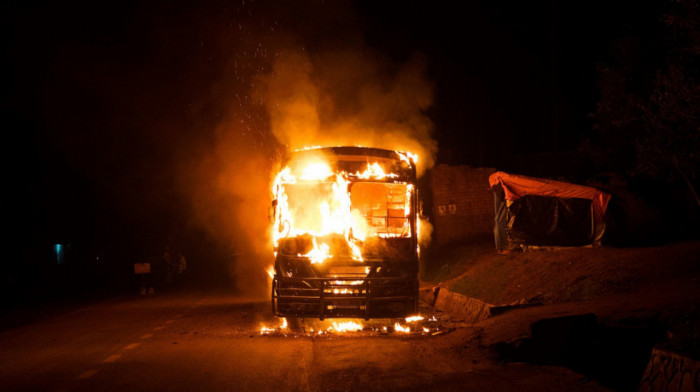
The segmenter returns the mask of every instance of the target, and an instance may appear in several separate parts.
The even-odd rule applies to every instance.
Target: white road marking
[[[114,354],[101,361],[104,363],[110,363],[115,361],[122,356],[120,355],[122,354]]]
[[[140,337],[140,339],[148,339],[152,337],[154,335],[150,333],[149,334],[145,334]]]
[[[78,376],[76,379],[86,379],[91,377],[99,371],[96,369],[89,369]]]
[[[130,350],[138,346],[140,344],[138,343],[133,343],[128,345],[123,349],[127,350]]]

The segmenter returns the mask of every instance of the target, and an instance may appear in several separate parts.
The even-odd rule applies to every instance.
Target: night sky
[[[183,235],[209,237],[196,218],[184,173],[218,142],[217,124],[240,116],[243,148],[256,150],[274,160],[275,145],[264,109],[249,95],[257,74],[269,72],[274,56],[286,47],[318,54],[349,45],[369,51],[388,64],[403,64],[418,52],[427,58],[427,77],[434,87],[433,105],[426,111],[434,125],[433,137],[438,143],[437,163],[499,167],[514,156],[574,150],[591,133],[598,91],[596,65],[611,61],[610,44],[628,31],[642,31],[658,22],[658,6],[642,6],[638,2],[576,1],[505,2],[483,1],[461,3],[443,2],[308,1],[264,2],[239,0],[204,2],[12,2],[3,6],[3,24],[6,28],[4,106],[8,112],[5,128],[9,181],[7,189],[11,219],[11,248],[20,261],[42,256],[42,247],[59,242],[73,243],[87,254],[123,244],[134,251],[146,253]]]

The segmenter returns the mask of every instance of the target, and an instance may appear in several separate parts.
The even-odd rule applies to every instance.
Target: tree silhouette
[[[619,39],[613,44],[614,66],[599,66],[599,84],[601,96],[594,116],[601,144],[623,156],[629,156],[634,160],[629,172],[634,175],[643,174],[658,178],[678,177],[685,183],[699,207],[700,200],[694,184],[700,172],[700,64],[700,8],[697,0],[680,0],[670,2],[668,9],[659,20],[658,31],[661,36],[641,38],[637,35],[629,35]]]

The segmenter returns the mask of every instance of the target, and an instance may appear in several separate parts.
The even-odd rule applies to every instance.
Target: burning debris
[[[343,322],[333,322],[333,328],[330,327],[326,330],[330,331],[333,330],[337,332],[353,332],[360,331],[364,328],[362,325],[356,322],[352,321],[347,321]]]
[[[291,328],[287,322],[286,318],[282,318],[282,324],[275,328],[261,325],[260,330],[260,335],[271,336],[296,337],[343,336],[353,336],[359,333],[365,336],[382,336],[392,334],[407,336],[436,336],[450,331],[449,320],[439,321],[434,315],[428,318],[418,315],[405,318],[404,321],[382,319],[378,319],[367,322],[355,319],[315,320],[311,319],[300,322],[298,328]]]
[[[283,331],[288,329],[288,324],[286,318],[282,318],[282,323],[279,327],[275,328],[269,328],[264,325],[261,326],[260,334],[263,335],[269,334],[274,332]]]

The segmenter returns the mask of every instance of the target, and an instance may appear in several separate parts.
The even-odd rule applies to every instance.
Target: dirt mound
[[[463,244],[433,253],[426,263],[425,279],[449,289],[496,305],[529,302],[548,304],[585,301],[622,293],[638,292],[643,296],[664,295],[659,290],[664,287],[687,288],[688,294],[697,293],[700,280],[700,240],[657,247],[639,248],[563,248],[551,250],[533,250],[499,255],[488,243]]]
[[[652,347],[661,344],[698,359],[700,339],[700,240],[655,247],[637,248],[569,248],[528,250],[502,254],[497,253],[490,242],[463,243],[442,249],[434,249],[423,265],[422,274],[424,280],[452,291],[495,305],[529,304],[542,306],[509,306],[492,308],[505,310],[475,324],[479,344],[490,349],[500,361],[566,367],[609,388],[617,390],[637,390],[650,358]]]

